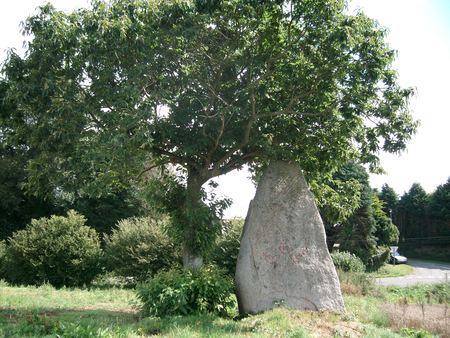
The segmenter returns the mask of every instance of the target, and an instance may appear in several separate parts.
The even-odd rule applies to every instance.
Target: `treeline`
[[[325,187],[339,197],[335,199],[331,194],[321,202],[320,194],[312,187],[326,231],[328,248],[330,252],[337,249],[342,252],[346,251],[354,254],[361,259],[368,269],[376,269],[386,261],[384,254],[387,248],[398,245],[402,253],[411,258],[424,258],[450,262],[450,177],[445,184],[439,185],[434,192],[427,194],[419,183],[414,183],[409,191],[400,197],[392,188],[385,183],[380,191],[371,187],[367,170],[357,163],[349,162],[334,173],[331,180],[319,182],[318,186]]]
[[[419,183],[414,183],[411,188],[400,197],[391,187],[386,184],[382,186],[379,198],[385,202],[384,211],[392,216],[393,223],[396,225],[400,233],[400,238],[399,245],[405,254],[407,251],[410,256],[432,258],[450,261],[450,252],[447,248],[450,243],[450,176],[446,183],[438,186],[434,192],[428,194]]]
[[[97,198],[86,196],[81,189],[68,193],[56,189],[53,195],[47,196],[36,196],[26,193],[29,176],[27,168],[29,161],[36,156],[37,151],[29,148],[15,148],[3,146],[0,149],[0,240],[7,240],[16,231],[24,229],[32,220],[55,215],[65,215],[68,210],[75,210],[87,218],[86,224],[101,234],[109,234],[118,221],[126,218],[142,216],[148,214],[148,207],[144,199],[140,197],[136,189],[130,189],[115,193],[109,193]]]

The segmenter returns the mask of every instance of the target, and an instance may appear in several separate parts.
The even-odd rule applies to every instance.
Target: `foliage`
[[[420,303],[422,302],[427,303],[450,304],[450,282],[437,282],[439,283],[424,284],[420,284],[410,285],[406,287],[398,287],[392,286],[388,288],[388,291],[391,295],[394,301],[403,301],[407,303]]]
[[[143,311],[146,315],[150,315],[159,317],[207,313],[213,313],[226,315],[233,305],[235,301],[231,299],[231,295],[234,291],[234,286],[231,278],[225,275],[223,271],[212,265],[202,267],[197,272],[190,269],[183,270],[175,269],[166,272],[160,272],[144,283],[139,283],[136,290],[137,296],[143,304]]]
[[[23,185],[27,183],[28,175],[26,169],[28,161],[37,156],[35,150],[31,149],[16,148],[8,147],[0,143],[0,240],[12,236],[13,232],[24,229],[32,218],[37,218],[44,217],[57,212],[53,199],[44,200],[43,198],[34,196],[28,196],[24,194]]]
[[[381,191],[379,194],[379,199],[384,202],[383,207],[384,212],[388,215],[392,212],[397,210],[398,208],[399,201],[399,197],[397,193],[395,192],[393,188],[386,184],[383,184],[382,187]]]
[[[443,249],[448,243],[450,239],[450,222],[446,214],[446,210],[450,210],[450,200],[448,196],[449,181],[445,184],[439,185],[433,193],[427,194],[423,188],[419,183],[414,183],[408,191],[404,193],[397,205],[397,209],[392,209],[392,217],[394,224],[398,227],[400,240],[399,246],[411,257],[420,258],[423,254],[429,259],[448,261],[448,253]]]
[[[365,267],[361,259],[354,255],[348,252],[335,252],[331,254],[331,256],[334,264],[336,268],[341,270],[345,272],[365,272]]]
[[[444,238],[445,241],[441,243],[434,243],[424,244],[428,241],[431,242],[433,241],[424,237],[424,240],[415,242],[407,239],[399,242],[399,250],[402,254],[411,259],[416,259],[421,260],[421,259],[433,261],[438,262],[446,262],[450,263],[450,259],[449,244],[448,238]]]
[[[145,201],[139,197],[138,192],[133,188],[128,189],[113,193],[107,193],[98,197],[91,197],[78,193],[72,194],[68,193],[61,196],[56,200],[57,205],[65,211],[72,209],[85,216],[86,220],[86,225],[94,229],[101,234],[105,233],[109,234],[118,221],[131,217],[138,217],[142,215],[146,212]]]
[[[387,216],[383,216],[377,220],[375,235],[378,239],[378,245],[388,247],[392,246],[397,244],[399,240],[399,231],[397,227],[393,224],[391,219]]]
[[[443,219],[450,219],[450,176],[446,183],[438,186],[434,193],[432,193],[430,199],[428,209],[428,213],[431,215],[436,216]]]
[[[407,337],[420,338],[431,338],[433,337],[430,333],[425,330],[417,330],[406,328],[402,328],[400,332]]]
[[[180,246],[176,244],[165,235],[162,229],[169,220],[163,217],[159,218],[149,218],[132,218],[119,221],[116,228],[112,230],[112,235],[105,235],[105,257],[107,269],[114,272],[117,276],[133,277],[141,281],[156,274],[159,270],[165,270],[178,265],[181,263],[181,253]]]
[[[5,277],[4,268],[3,266],[6,259],[6,252],[7,246],[4,240],[0,240],[0,280],[4,279]]]
[[[429,228],[426,226],[427,222],[427,212],[430,199],[428,195],[421,185],[416,182],[411,187],[409,191],[403,194],[399,203],[398,214],[399,212],[398,223],[402,238],[417,238],[434,237],[436,233],[433,228]],[[429,244],[428,240],[426,244]]]
[[[361,259],[365,266],[370,270],[375,270],[382,266],[389,258],[389,254],[386,249],[381,247],[390,245],[398,242],[398,230],[382,210],[383,205],[378,198],[370,186],[368,173],[364,167],[351,161],[337,170],[333,175],[334,182],[338,182],[349,183],[358,189],[354,192],[348,191],[346,195],[339,197],[349,200],[353,200],[354,207],[349,210],[347,216],[339,215],[335,217],[323,207],[319,209],[323,220],[327,236],[327,243],[328,249],[331,253],[335,242],[339,241],[340,245],[339,250],[349,252],[354,254]]]
[[[406,210],[413,215],[418,216],[424,216],[429,202],[429,196],[420,184],[416,182],[412,186],[409,191],[402,196],[399,207],[400,210]]]
[[[387,264],[390,258],[390,247],[378,246],[375,253],[370,257],[367,265],[366,266],[368,271],[376,271],[382,267],[386,264]]]
[[[378,198],[377,194],[374,194],[373,199],[373,203],[372,205],[374,216],[376,223],[375,231],[375,235],[377,239],[377,244],[380,246],[389,247],[397,244],[399,240],[399,231],[397,227],[393,224],[391,218],[388,217],[383,210],[384,203]]]
[[[73,211],[68,211],[67,217],[53,216],[49,219],[45,218],[34,220],[25,229],[14,233],[7,247],[3,264],[5,279],[10,282],[18,284],[42,284],[47,281],[54,286],[78,286],[89,283],[101,270],[101,260],[102,252],[97,232],[84,225],[85,218]]]
[[[26,194],[23,188],[28,179],[27,163],[38,156],[38,150],[22,147],[16,148],[0,146],[0,239],[7,239],[16,231],[24,229],[33,219],[55,215],[62,215],[72,208],[86,217],[86,225],[96,229],[99,233],[109,232],[117,221],[129,217],[138,215],[143,212],[143,201],[130,189],[115,193],[109,193],[99,197],[82,196],[81,192],[67,193],[59,189],[45,200],[42,196],[35,196]]]
[[[184,243],[183,251],[191,250],[197,254],[204,256],[210,253],[214,246],[214,244],[221,231],[221,221],[224,210],[232,203],[228,198],[218,199],[214,193],[208,195],[204,188],[200,188],[195,197],[189,194],[184,182],[178,177],[167,171],[162,174],[163,177],[154,177],[148,180],[148,201],[157,211],[171,216],[171,222],[166,224],[165,230],[174,241]],[[212,187],[217,187],[216,182],[212,181],[208,184]]]
[[[327,246],[330,253],[332,252],[334,244],[339,239],[343,229],[342,224],[349,217],[353,214],[358,207],[360,202],[362,186],[356,179],[351,178],[347,180],[340,178],[336,178],[336,173],[331,177],[326,175],[320,179],[310,181],[309,185],[314,196],[316,204],[319,210],[325,229],[327,237]]]
[[[236,218],[227,221],[223,221],[222,226],[222,233],[218,238],[215,246],[210,256],[210,260],[220,268],[224,270],[228,275],[234,278],[235,274],[238,254],[240,246],[240,242],[245,220],[241,218]]]
[[[339,169],[332,176],[326,175],[316,180],[311,180],[309,184],[315,198],[316,205],[318,206],[320,213],[325,222],[333,224],[344,221],[358,208],[360,202],[362,186],[357,179],[342,177],[338,174],[345,166]]]
[[[363,295],[370,295],[374,293],[375,285],[374,280],[369,274],[361,272],[348,272],[338,269],[336,269],[340,283],[341,288],[341,292],[346,295],[360,296]]]
[[[370,266],[372,257],[377,254],[376,245],[376,239],[374,236],[375,227],[376,223],[373,214],[372,203],[373,205],[373,192],[369,182],[369,175],[364,167],[353,162],[349,162],[340,168],[335,174],[336,179],[343,181],[348,181],[352,179],[358,181],[361,187],[358,207],[347,220],[338,225],[341,232],[339,237],[340,243],[340,251],[347,251],[354,254],[359,257],[368,268],[373,268]]]
[[[384,40],[388,31],[360,12],[353,16],[345,14],[345,1],[314,0],[270,1],[227,0],[214,2],[200,0],[167,2],[135,0],[115,0],[108,2],[93,0],[91,9],[80,9],[71,13],[59,12],[50,4],[41,7],[39,12],[25,21],[23,33],[32,36],[24,58],[11,50],[3,68],[2,92],[4,111],[2,121],[8,129],[8,142],[40,147],[40,156],[31,161],[27,189],[37,195],[52,195],[57,186],[68,192],[81,189],[90,196],[98,196],[107,190],[121,190],[154,166],[162,166],[169,162],[184,167],[185,188],[189,203],[182,204],[174,222],[178,236],[184,236],[186,256],[190,255],[188,248],[202,251],[203,245],[195,246],[206,235],[209,243],[214,243],[214,236],[208,234],[209,212],[204,212],[201,189],[208,180],[248,164],[257,169],[276,159],[298,161],[311,176],[332,171],[350,159],[370,165],[372,169],[380,171],[378,155],[380,151],[398,153],[405,149],[406,143],[416,131],[418,123],[412,119],[408,105],[413,89],[399,87],[393,64],[395,53]],[[197,223],[191,216],[203,214]]]

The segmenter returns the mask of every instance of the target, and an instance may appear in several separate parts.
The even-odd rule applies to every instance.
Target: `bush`
[[[341,270],[345,272],[363,272],[365,271],[365,267],[361,259],[356,256],[355,255],[348,252],[337,252],[331,254],[332,259],[334,264],[336,268]]]
[[[240,246],[240,242],[244,224],[244,218],[236,218],[234,219],[223,223],[221,236],[217,240],[211,255],[211,260],[220,268],[225,270],[230,276],[234,277],[236,268],[238,254]]]
[[[119,276],[129,277],[133,277],[141,281],[156,274],[160,270],[165,269],[169,269],[182,263],[180,246],[175,244],[163,233],[162,228],[168,219],[134,218],[119,221],[117,228],[113,230],[111,236],[105,235],[105,252],[106,266],[108,270]]]
[[[180,315],[197,315],[201,313],[215,313],[221,315],[227,315],[234,303],[230,296],[234,291],[234,285],[232,280],[229,276],[225,276],[224,272],[213,265],[209,265],[204,267],[198,271],[174,269],[167,272],[163,271],[159,273],[153,278],[144,283],[139,283],[136,289],[137,297],[142,301],[144,314],[160,317]]]
[[[390,257],[390,248],[386,247],[380,247],[377,247],[375,254],[371,256],[368,260],[366,267],[368,271],[376,271],[378,270],[388,262]]]
[[[16,284],[42,284],[47,281],[55,287],[68,286],[78,286],[89,283],[101,270],[101,263],[102,251],[97,233],[92,229],[84,225],[86,220],[83,216],[72,210],[67,213],[67,217],[53,216],[49,219],[45,218],[34,220],[23,230],[15,232],[6,248],[4,255],[3,269],[6,281]]]

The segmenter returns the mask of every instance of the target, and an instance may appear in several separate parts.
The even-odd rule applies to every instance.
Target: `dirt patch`
[[[432,334],[439,335],[443,338],[450,338],[450,305],[432,304],[383,304],[380,308],[383,313],[389,318],[389,325],[395,332],[399,332],[403,327],[412,328],[416,330],[425,330]]]

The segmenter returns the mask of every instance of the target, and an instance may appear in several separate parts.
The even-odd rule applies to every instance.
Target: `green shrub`
[[[220,268],[225,270],[230,276],[234,277],[237,263],[237,257],[239,252],[240,242],[244,224],[244,218],[236,218],[232,220],[224,222],[222,226],[222,232],[216,242],[216,244],[212,252],[210,260]]]
[[[168,269],[182,263],[180,247],[171,241],[167,235],[163,233],[162,228],[169,219],[135,218],[131,218],[118,222],[117,228],[113,230],[111,236],[105,235],[105,252],[106,266],[108,270],[119,276],[132,277],[142,280],[152,276],[162,269]]]
[[[431,338],[433,337],[428,331],[424,330],[416,330],[408,328],[402,328],[400,331],[400,332],[403,336],[417,338]]]
[[[331,254],[332,259],[334,264],[336,268],[346,272],[365,272],[365,267],[361,259],[355,255],[348,252],[336,252]]]
[[[201,313],[215,313],[221,315],[226,315],[235,302],[230,297],[234,290],[234,285],[231,278],[225,275],[223,271],[212,265],[204,267],[198,271],[174,269],[167,272],[163,271],[159,273],[144,283],[139,283],[136,289],[137,297],[142,301],[144,314],[160,317],[180,315],[197,315]]]
[[[5,279],[9,282],[17,284],[42,284],[47,281],[55,287],[68,286],[78,286],[89,283],[101,270],[102,251],[97,233],[92,229],[84,225],[86,220],[83,216],[71,210],[66,217],[58,216],[53,216],[49,219],[45,218],[34,220],[24,229],[14,233],[5,251],[5,260],[3,264]]]

